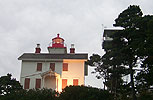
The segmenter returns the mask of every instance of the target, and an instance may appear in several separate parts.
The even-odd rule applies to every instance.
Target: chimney
[[[41,50],[40,45],[41,44],[37,44],[37,47],[35,49],[35,53],[40,53]]]
[[[74,44],[71,44],[70,53],[75,53],[75,51]]]

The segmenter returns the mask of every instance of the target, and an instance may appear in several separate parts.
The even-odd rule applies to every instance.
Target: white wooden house
[[[41,49],[39,44],[38,43],[35,52],[36,53],[25,53],[18,58],[18,59],[22,61],[21,64],[21,69],[20,82],[24,89],[41,88],[50,88],[55,90],[61,92],[64,87],[71,85],[84,85],[85,81],[85,75],[87,75],[88,69],[86,65],[85,64],[85,60],[86,62],[88,58],[88,54],[86,53],[75,53],[75,49],[73,44],[72,44],[70,49],[70,53],[67,53],[67,48],[64,43],[64,39],[59,37],[59,33],[57,36],[58,37],[53,38],[51,44],[48,48],[48,53],[41,53]]]

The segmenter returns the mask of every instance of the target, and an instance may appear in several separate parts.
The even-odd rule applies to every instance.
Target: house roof
[[[38,60],[52,59],[88,59],[88,54],[86,53],[82,54],[84,53],[70,54],[71,53],[65,54],[57,54],[43,53],[38,54],[36,53],[25,53],[19,57],[18,60],[29,60],[33,59],[37,60],[40,59]]]

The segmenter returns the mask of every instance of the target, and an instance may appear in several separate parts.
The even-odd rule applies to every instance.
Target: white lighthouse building
[[[18,58],[18,59],[22,61],[21,68],[20,82],[24,89],[41,88],[50,88],[57,91],[61,92],[64,87],[71,85],[84,85],[85,79],[85,75],[87,75],[88,69],[86,65],[85,64],[85,60],[86,62],[88,58],[88,54],[86,53],[75,53],[75,49],[73,44],[72,44],[70,49],[70,53],[67,53],[67,48],[64,43],[64,39],[59,37],[59,34],[57,34],[57,37],[53,38],[51,44],[48,48],[48,53],[41,53],[41,49],[39,44],[38,43],[35,52],[36,53],[25,53]]]

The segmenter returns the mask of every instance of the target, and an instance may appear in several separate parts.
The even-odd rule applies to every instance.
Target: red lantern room
[[[65,48],[64,45],[64,39],[60,37],[59,38],[59,34],[57,34],[57,37],[53,38],[52,41],[52,46],[50,46],[48,47],[55,48]]]
[[[51,44],[53,45],[49,45],[48,49],[49,53],[67,53],[67,50],[64,43],[64,39],[60,37],[59,38],[59,34],[56,35],[58,36],[52,39],[52,43]]]

